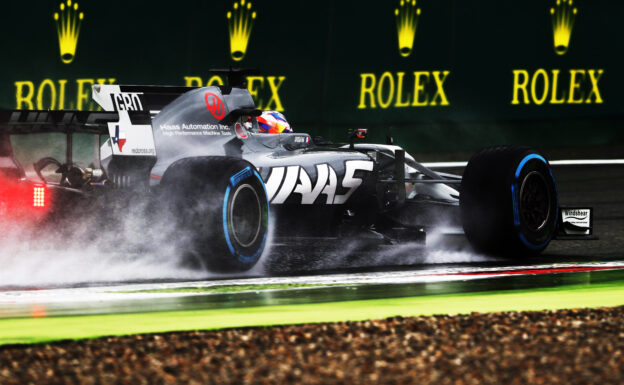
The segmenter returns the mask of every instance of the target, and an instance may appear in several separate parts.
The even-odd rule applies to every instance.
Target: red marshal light
[[[41,208],[45,207],[45,187],[43,186],[34,186],[33,189],[33,207]]]

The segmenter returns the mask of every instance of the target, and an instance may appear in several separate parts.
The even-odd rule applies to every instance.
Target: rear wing
[[[45,133],[69,133],[79,132],[97,134],[106,134],[108,131],[107,123],[118,121],[120,116],[115,112],[70,111],[70,110],[51,111],[47,110],[0,110],[0,135],[15,135]]]
[[[101,106],[104,111],[86,111],[64,110],[57,111],[43,110],[0,110],[0,173],[12,173],[24,177],[24,170],[15,157],[10,138],[13,135],[23,135],[49,133],[60,133],[66,135],[66,155],[65,164],[72,164],[73,133],[87,133],[97,135],[94,139],[94,151],[98,164],[101,156],[126,156],[154,158],[156,154],[151,123],[151,117],[155,115],[165,106],[181,95],[197,87],[155,86],[93,85],[93,100]],[[105,149],[103,154],[99,146],[102,135],[110,135],[110,141],[101,148]]]
[[[152,115],[157,114],[165,106],[181,95],[198,87],[163,86],[144,86],[122,85],[94,85],[92,88],[93,92],[92,97],[95,102],[102,107],[103,111],[139,111],[148,112]]]
[[[26,135],[52,133],[66,134],[66,156],[65,163],[72,164],[73,133],[85,133],[97,135],[96,145],[99,146],[99,136],[104,135],[110,135],[111,125],[119,124],[122,120],[118,112],[106,112],[61,110],[57,111],[43,110],[6,110],[0,109],[0,163],[7,165],[5,168],[17,169],[22,176],[24,172],[20,164],[16,161],[10,138],[13,135]],[[150,113],[129,111],[122,114],[129,120],[129,125],[140,127],[151,124]]]
[[[152,116],[156,114],[182,94],[201,87],[169,86],[148,86],[126,85],[103,85],[97,84],[92,86],[92,99],[106,111],[140,111],[149,112]],[[209,72],[226,77],[228,85],[220,87],[223,94],[229,94],[233,87],[247,89],[247,77],[251,75],[259,75],[261,71],[254,69],[226,68],[228,69],[210,69]]]

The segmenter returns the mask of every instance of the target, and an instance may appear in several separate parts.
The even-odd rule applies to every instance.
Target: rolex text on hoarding
[[[360,88],[358,109],[367,109],[395,107],[395,108],[437,106],[449,106],[450,104],[445,91],[444,86],[451,71],[414,71],[407,81],[405,72],[399,72],[395,73],[385,72],[379,76],[372,73],[360,73]]]
[[[538,105],[545,104],[600,104],[604,102],[600,92],[599,83],[604,73],[604,69],[575,69],[565,70],[553,69],[549,70],[543,69],[537,69],[532,73],[523,69],[513,70],[512,105],[524,104],[528,105],[533,104]]]
[[[91,100],[92,85],[97,84],[115,84],[116,78],[85,78],[83,79],[76,79],[70,82],[66,79],[52,80],[54,79],[45,79],[39,83],[31,81],[14,81],[16,92],[16,109],[37,109],[41,110],[45,109],[56,110],[65,109],[90,110],[96,109],[97,105]]]
[[[247,76],[247,88],[254,100],[258,109],[267,110],[271,110],[283,112],[285,109],[282,103],[279,92],[287,76]],[[200,76],[184,76],[185,86],[194,86],[198,87],[224,85],[224,81],[220,76],[214,75],[206,81]]]

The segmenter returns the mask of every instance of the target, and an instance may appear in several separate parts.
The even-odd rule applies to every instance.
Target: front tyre
[[[462,179],[460,194],[460,209],[463,228],[468,239],[475,249],[482,252],[503,256],[517,257],[537,254],[546,248],[555,233],[558,215],[558,201],[556,183],[547,160],[537,152],[527,147],[504,146],[484,149],[472,157],[467,166]]]
[[[227,157],[200,157],[180,160],[171,165],[164,175],[161,183],[163,187],[163,197],[170,201],[173,213],[176,217],[178,229],[182,231],[185,238],[186,253],[206,269],[213,271],[228,272],[248,270],[257,263],[265,247],[268,235],[269,213],[269,203],[264,184],[259,174],[250,163],[239,158]]]

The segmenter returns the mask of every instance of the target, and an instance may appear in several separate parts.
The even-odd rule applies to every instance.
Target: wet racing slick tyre
[[[245,271],[253,267],[260,257],[267,242],[269,218],[269,202],[264,184],[260,176],[252,164],[239,158],[229,157],[199,157],[179,160],[167,169],[161,181],[161,193],[172,213],[177,219],[177,225],[185,244],[186,253],[207,270],[221,272]]]
[[[547,160],[537,152],[527,147],[511,146],[485,148],[473,156],[468,163],[463,175],[460,192],[460,212],[462,224],[466,235],[472,246],[478,251],[499,256],[516,257],[536,255],[546,248],[555,233],[558,216],[558,200],[556,183]]]

